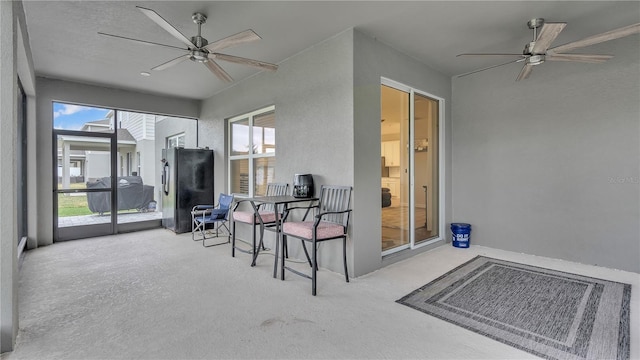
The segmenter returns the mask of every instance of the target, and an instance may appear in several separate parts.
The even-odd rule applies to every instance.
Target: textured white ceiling
[[[564,21],[569,24],[552,45],[559,45],[609,30],[640,22],[640,2],[590,1],[494,1],[446,2],[424,1],[399,2],[375,1],[224,1],[187,2],[183,1],[34,1],[24,0],[24,4],[36,75],[44,76],[147,92],[197,99],[207,98],[233,84],[224,83],[211,74],[203,65],[187,61],[163,71],[154,71],[150,77],[141,77],[140,73],[180,55],[181,51],[162,47],[139,45],[132,42],[99,36],[98,31],[176,46],[182,45],[134,7],[138,5],[153,9],[188,37],[195,35],[198,29],[190,17],[195,11],[208,15],[208,21],[203,26],[202,35],[211,42],[247,29],[252,29],[262,37],[260,41],[225,49],[224,53],[266,61],[276,64],[325,39],[353,27],[421,61],[444,74],[452,76],[498,63],[495,59],[456,58],[457,54],[465,52],[520,52],[533,35],[526,25],[530,18],[542,17],[550,21]],[[237,82],[256,73],[258,69],[220,61],[221,65]],[[519,63],[489,70],[515,79],[520,67]],[[576,52],[589,53],[598,50],[597,45]],[[602,64],[577,64],[581,66],[607,66]]]

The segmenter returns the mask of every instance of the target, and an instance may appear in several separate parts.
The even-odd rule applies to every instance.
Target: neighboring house
[[[156,163],[155,144],[156,138],[155,130],[157,121],[161,121],[164,117],[151,114],[117,111],[118,130],[126,130],[131,138],[136,141],[136,148],[128,152],[121,152],[118,158],[119,164],[118,168],[121,175],[131,175],[135,172],[137,175],[142,177],[144,184],[155,185]],[[120,140],[120,133],[117,138]],[[114,112],[110,112],[111,116]]]
[[[192,119],[179,118],[138,112],[116,111],[108,111],[105,119],[86,122],[79,131],[98,132],[112,131],[115,126],[117,134],[116,176],[127,176],[136,175],[141,176],[144,184],[154,186],[154,199],[160,203],[162,197],[160,193],[160,187],[155,185],[161,183],[160,173],[157,169],[157,165],[162,157],[162,149],[181,146],[192,148],[197,147],[197,122]],[[110,176],[110,152],[104,147],[108,146],[108,139],[90,138],[65,135],[58,137],[58,182],[66,189],[72,183],[80,183],[94,180],[103,177]]]
[[[69,188],[70,183],[94,181],[99,178],[110,176],[110,162],[109,141],[105,138],[88,138],[80,136],[62,135],[58,137],[58,172],[59,182],[63,188]],[[117,147],[118,171],[116,176],[132,176],[138,166],[133,162],[141,156],[133,157],[132,154],[139,153],[139,149],[144,147],[144,143],[139,145],[137,141],[126,128],[118,128],[117,133]],[[111,111],[105,119],[85,123],[80,131],[103,132],[112,130],[112,120],[108,117],[113,113]],[[153,183],[153,177],[149,175],[149,182]]]
[[[98,132],[107,132],[113,128],[112,124],[112,120],[113,112],[109,112],[106,119],[98,120],[85,123],[79,131]]]
[[[190,146],[195,146],[195,122],[190,121],[185,124],[180,124],[177,118],[144,113],[120,111],[109,111],[104,119],[88,122],[83,125],[80,131],[97,132],[103,132],[112,131],[117,121],[117,171],[116,176],[126,176],[137,175],[142,177],[144,184],[154,186],[160,180],[156,170],[156,165],[161,156],[160,149],[173,146],[185,146],[187,141]],[[59,136],[58,155],[59,181],[66,187],[71,183],[90,181],[109,175],[109,151],[95,149],[94,146],[103,141],[99,139],[91,139],[91,144],[87,143],[87,139],[70,136]],[[156,138],[163,139],[156,145]],[[64,156],[67,160],[63,161]]]

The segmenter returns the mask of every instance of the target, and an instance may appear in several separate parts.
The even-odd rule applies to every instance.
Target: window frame
[[[227,119],[227,140],[228,147],[227,170],[227,192],[231,194],[233,181],[232,176],[232,161],[237,160],[248,160],[248,194],[238,193],[232,193],[237,197],[251,197],[255,196],[255,175],[254,160],[260,158],[276,158],[277,146],[277,142],[274,137],[274,151],[270,152],[257,153],[253,153],[254,143],[254,118],[273,112],[275,117],[275,105],[271,105]],[[233,155],[233,146],[232,125],[234,122],[248,120],[248,126],[249,130],[248,139],[249,150],[247,154]],[[274,129],[276,128],[274,123]]]

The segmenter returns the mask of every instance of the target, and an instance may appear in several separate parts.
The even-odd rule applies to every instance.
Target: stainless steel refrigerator
[[[162,182],[162,226],[177,233],[191,232],[191,209],[196,205],[215,203],[214,188],[213,151],[202,149],[173,148],[171,149],[163,149]]]

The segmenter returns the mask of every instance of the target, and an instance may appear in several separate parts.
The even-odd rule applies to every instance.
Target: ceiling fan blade
[[[153,21],[176,38],[188,46],[190,49],[194,47],[194,45],[191,41],[168,22],[157,13],[150,9],[144,8],[136,5],[137,8]]]
[[[226,82],[232,82],[233,80],[230,75],[219,66],[213,59],[209,58],[208,61],[204,62],[204,65],[214,74],[220,79]]]
[[[606,55],[584,54],[554,54],[545,56],[545,60],[558,61],[571,61],[589,63],[602,63],[612,58],[612,55]]]
[[[520,57],[524,57],[526,56],[520,53],[462,53],[464,54],[459,54],[455,56],[458,57],[466,57],[481,56],[479,57],[486,56],[490,56],[494,57],[498,56],[507,57],[505,56]]]
[[[536,40],[535,44],[531,50],[531,53],[536,54],[544,54],[548,48],[551,44],[565,27],[568,24],[564,23],[544,23]]]
[[[171,60],[155,67],[150,70],[160,71],[175,65],[190,58],[190,54],[186,54]]]
[[[98,32],[99,35],[117,38],[126,40],[147,45],[153,45],[167,47],[185,51],[186,49],[170,45],[141,40],[137,39],[130,38],[122,36]]]
[[[516,80],[517,81],[523,80],[528,78],[533,69],[533,65],[529,64],[525,64],[522,69]]]
[[[224,38],[211,43],[204,47],[211,52],[214,52],[229,47],[245,43],[256,41],[262,38],[253,31],[254,30],[249,29],[238,33]]]
[[[217,59],[221,60],[235,63],[239,64],[252,66],[272,71],[276,71],[278,67],[277,65],[273,64],[252,59],[229,55],[216,53],[211,54]]]
[[[592,45],[607,41],[608,41],[635,34],[640,32],[640,23],[635,24],[624,27],[599,34],[566,44],[550,49],[548,50],[553,53],[561,53],[566,51],[570,51],[575,49]]]
[[[491,66],[476,70],[458,75],[457,76],[457,77],[461,77],[473,74],[479,72],[487,70],[512,63],[521,62],[527,59],[522,55],[520,55],[521,58],[507,62],[496,65]]]

